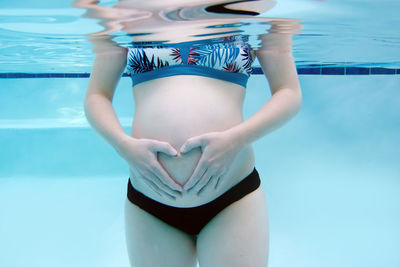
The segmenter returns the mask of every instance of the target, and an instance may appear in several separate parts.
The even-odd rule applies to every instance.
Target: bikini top
[[[176,75],[198,75],[218,79],[235,83],[246,87],[248,79],[253,71],[251,65],[254,59],[251,53],[252,49],[250,45],[241,39],[232,37],[225,37],[223,42],[206,43],[202,42],[188,42],[171,45],[148,45],[149,42],[136,43],[128,48],[127,59],[127,71],[132,80],[132,86],[147,81],[159,78]]]

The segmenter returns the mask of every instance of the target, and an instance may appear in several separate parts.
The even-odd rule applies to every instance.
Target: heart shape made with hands
[[[200,159],[202,152],[200,147],[196,147],[182,154],[178,152],[178,156],[171,156],[161,152],[158,153],[158,160],[160,164],[169,175],[173,179],[179,184],[183,187],[186,182],[192,175]]]

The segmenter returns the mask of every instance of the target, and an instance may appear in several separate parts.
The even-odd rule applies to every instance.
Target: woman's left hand
[[[227,130],[228,131],[216,132],[211,132],[190,138],[181,146],[180,151],[181,153],[185,153],[197,147],[201,147],[202,153],[198,163],[191,176],[184,185],[184,190],[190,190],[198,195],[208,186],[215,183],[214,189],[216,189],[223,179],[230,167],[234,159],[243,146],[238,140],[238,136],[231,131]]]

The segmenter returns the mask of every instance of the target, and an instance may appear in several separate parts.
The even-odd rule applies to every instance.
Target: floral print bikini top
[[[133,86],[139,83],[159,78],[176,75],[197,75],[209,77],[235,83],[245,87],[252,72],[251,66],[254,61],[254,57],[250,45],[235,36],[223,38],[224,42],[207,43],[195,42],[189,42],[172,45],[149,45],[145,42],[137,43],[128,48],[127,59],[127,72],[131,77]]]

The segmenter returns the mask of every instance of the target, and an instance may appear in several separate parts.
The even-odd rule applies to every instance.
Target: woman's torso
[[[255,57],[250,47],[242,43],[240,38],[233,37],[230,44],[215,44],[211,46],[199,46],[201,50],[193,49],[187,50],[186,57],[182,49],[176,50],[161,49],[154,50],[150,49],[146,50],[147,59],[141,50],[133,50],[133,54],[128,55],[128,64],[133,78],[137,79],[137,73],[147,72],[153,78],[144,82],[137,83],[133,88],[135,110],[131,135],[136,138],[143,138],[154,139],[169,142],[178,152],[182,145],[188,138],[210,132],[227,130],[243,121],[242,109],[246,91],[245,87],[240,83],[232,82],[229,77],[226,81],[219,75],[228,73],[233,78],[251,73],[251,63]],[[247,145],[239,151],[218,190],[205,190],[201,197],[183,192],[183,196],[174,200],[160,196],[144,182],[140,179],[131,179],[133,186],[139,191],[155,200],[171,206],[184,207],[189,207],[201,205],[211,201],[239,182],[251,172],[254,167],[254,153],[251,145]],[[201,156],[201,149],[197,147],[187,153],[174,157],[160,152],[158,158],[162,167],[180,184],[184,184],[191,176]],[[207,76],[218,76],[220,79],[190,74],[169,76],[155,79],[152,73],[147,71],[153,60],[152,52],[157,53],[155,58],[169,60],[170,65],[178,64],[179,70],[188,71],[194,65],[207,67]],[[241,72],[245,74],[234,74],[229,72]],[[220,69],[214,73],[212,68]],[[134,177],[132,170],[129,177]]]
[[[135,102],[135,110],[131,133],[132,137],[154,139],[169,142],[178,152],[182,145],[188,138],[209,132],[226,130],[243,121],[242,108],[246,89],[239,85],[211,78],[192,75],[181,75],[161,78],[139,84],[132,88]],[[254,153],[251,145],[247,145],[238,153],[225,177],[226,181],[217,191],[211,190],[206,191],[201,197],[183,192],[183,196],[174,200],[161,197],[139,179],[131,179],[133,186],[139,191],[155,200],[171,206],[184,207],[189,207],[201,205],[213,200],[241,180],[252,171],[254,164]],[[201,148],[196,148],[191,151],[176,157],[172,157],[160,152],[158,158],[160,163],[174,180],[183,185],[193,172],[201,156]],[[132,170],[129,177],[134,177]]]

